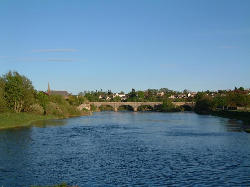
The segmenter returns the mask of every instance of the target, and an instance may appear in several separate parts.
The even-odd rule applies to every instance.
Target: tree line
[[[208,113],[212,111],[219,110],[235,110],[239,108],[246,111],[250,109],[250,95],[248,90],[246,90],[242,87],[238,88],[236,86],[234,90],[226,91],[220,90],[214,95],[212,95],[208,92],[198,92],[195,98],[196,103],[195,107],[195,111],[199,113]]]
[[[16,113],[25,112],[37,114],[42,115],[52,115],[66,117],[66,116],[79,115],[81,114],[81,111],[77,110],[77,106],[85,101],[84,97],[69,96],[67,100],[62,96],[58,95],[49,95],[44,92],[35,90],[33,86],[31,81],[25,76],[21,75],[17,72],[11,71],[0,77],[0,112],[11,112]]]
[[[17,72],[11,72],[11,71],[0,77],[0,112],[16,112],[14,113],[26,112],[44,115],[53,115],[62,116],[79,115],[77,108],[80,104],[96,101],[107,101],[107,97],[110,101],[121,102],[119,101],[128,102],[162,102],[164,103],[155,110],[160,111],[181,111],[184,109],[180,107],[176,107],[171,103],[174,101],[192,101],[196,102],[195,111],[202,113],[212,111],[218,109],[225,110],[232,109],[237,107],[246,108],[250,107],[250,97],[249,90],[246,90],[242,87],[229,91],[221,90],[214,92],[209,91],[199,92],[193,97],[182,98],[181,100],[171,99],[170,96],[178,94],[187,95],[189,91],[185,90],[182,92],[174,91],[167,88],[155,89],[148,89],[144,91],[132,89],[126,96],[125,99],[120,97],[114,97],[114,93],[110,90],[106,91],[87,91],[79,93],[77,96],[69,95],[66,100],[63,96],[57,95],[50,95],[44,92],[35,90],[30,80]],[[119,93],[124,95],[124,91]]]

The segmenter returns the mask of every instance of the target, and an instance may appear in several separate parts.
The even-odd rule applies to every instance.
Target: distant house
[[[113,98],[118,97],[122,98],[121,99],[121,101],[125,101],[127,99],[126,94],[122,93],[115,93],[114,95],[113,93]]]
[[[173,99],[178,98],[174,95],[169,96],[170,99]]]
[[[157,95],[162,97],[162,95],[163,97],[165,93],[163,92],[158,92]]]
[[[113,98],[116,97],[120,97],[121,98],[126,97],[126,95],[122,93],[115,93],[114,95],[113,93]]]

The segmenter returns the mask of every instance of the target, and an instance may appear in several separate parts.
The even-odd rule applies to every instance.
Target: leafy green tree
[[[213,102],[214,100],[214,105],[217,107],[222,107],[224,110],[224,107],[228,105],[227,100],[228,99],[224,96],[218,95],[214,97]]]
[[[7,110],[7,106],[4,96],[4,83],[1,77],[0,78],[0,112],[3,112]]]
[[[34,89],[30,80],[24,76],[21,75],[17,72],[11,72],[12,71],[9,72],[3,76],[3,81],[5,86],[4,89],[4,96],[8,106],[12,110],[17,113],[28,110],[29,106],[33,104],[34,102]]]
[[[47,110],[47,106],[49,102],[49,96],[43,92],[39,91],[41,92],[37,92],[35,97],[38,102],[41,107],[42,105],[42,107],[44,110],[45,112]]]
[[[198,113],[208,113],[213,110],[215,109],[215,105],[211,97],[206,95],[205,95],[201,97],[199,96],[200,97],[196,100],[195,111]]]
[[[244,89],[245,88],[241,87],[237,90],[244,91]]]
[[[141,102],[142,102],[146,99],[144,99],[145,95],[143,91],[138,91],[137,93],[138,97],[138,101]]]
[[[136,102],[137,100],[137,94],[135,90],[136,89],[132,89],[130,93],[128,93],[128,99],[127,100],[132,102]]]
[[[175,111],[175,107],[171,100],[169,99],[165,99],[163,102],[162,106],[161,107],[161,111],[166,112],[168,112]]]
[[[115,97],[110,100],[113,102],[120,102],[121,100],[122,99],[118,96]]]
[[[229,92],[227,95],[227,101],[229,106],[234,107],[238,106],[243,107],[247,106],[249,103],[248,104],[248,99],[246,94],[241,94],[243,93],[239,92],[236,90],[237,91]]]

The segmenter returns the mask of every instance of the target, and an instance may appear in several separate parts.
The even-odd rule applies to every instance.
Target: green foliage
[[[47,115],[51,115],[60,116],[62,117],[63,116],[63,112],[57,103],[51,102],[49,102],[48,105],[46,112]]]
[[[233,107],[237,106],[244,107],[248,105],[249,103],[248,96],[237,91],[233,91],[235,92],[229,92],[227,96],[227,103],[228,105]]]
[[[11,128],[15,127],[28,126],[33,121],[42,120],[53,119],[57,117],[50,115],[40,115],[32,114],[25,112],[17,113],[13,113],[7,112],[9,113],[0,113],[0,129]]]
[[[92,104],[90,105],[91,111],[96,112],[94,111],[98,111],[98,108],[94,105]]]
[[[223,107],[227,106],[227,98],[224,96],[218,95],[214,97],[213,102],[214,100],[214,105],[217,107]]]
[[[113,98],[112,97],[111,102],[121,102],[121,98],[118,96],[117,96]]]
[[[165,112],[172,112],[179,111],[182,109],[180,108],[175,106],[170,99],[166,99],[162,102],[164,103],[160,106],[160,111]]]
[[[136,102],[137,100],[137,94],[135,90],[136,89],[132,89],[132,90],[129,94],[128,92],[128,96],[127,101],[132,102]]]
[[[143,106],[139,106],[137,110],[140,111],[152,111],[155,109],[153,107],[146,105],[141,105]]]
[[[4,83],[2,79],[0,77],[0,112],[6,112],[8,109],[7,104],[4,97]]]
[[[213,100],[210,96],[204,95],[202,96],[197,98],[195,107],[195,111],[198,113],[207,113],[211,112],[214,108],[215,110],[215,104]]]
[[[48,103],[49,103],[49,96],[43,92],[39,91],[41,92],[37,92],[35,96],[36,100],[39,104],[41,107],[42,105],[43,110],[46,111]]]
[[[57,99],[54,100],[54,102],[49,102],[48,105],[46,112],[47,115],[53,115],[63,117],[67,117],[81,115],[81,111],[79,111],[76,107],[71,105],[65,100],[62,102],[59,98],[59,102],[56,102],[59,97],[60,99],[59,95],[58,97],[53,97]]]
[[[34,100],[34,89],[30,80],[24,76],[21,76],[19,73],[11,71],[4,75],[2,79],[4,83],[4,97],[6,101],[9,108],[18,113],[22,111],[27,111],[30,105],[33,104]]]
[[[88,101],[86,97],[82,96],[74,96],[72,95],[68,97],[67,101],[68,101],[70,105],[77,106],[81,105],[82,104],[87,102]]]
[[[31,113],[40,115],[44,115],[44,111],[45,112],[42,106],[41,106],[37,103],[34,104],[29,107],[29,108],[28,112]]]
[[[107,105],[103,105],[99,107],[100,111],[113,111],[114,110],[112,106]]]

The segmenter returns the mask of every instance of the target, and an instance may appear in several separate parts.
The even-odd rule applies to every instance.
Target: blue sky
[[[86,90],[94,90],[98,89],[118,91],[122,90],[129,91],[133,88],[138,89],[157,88],[166,87],[170,89],[180,90],[187,89],[193,90],[222,89],[233,88],[237,86],[250,87],[250,0],[98,0],[21,0],[0,0],[0,74],[4,74],[10,70],[15,70],[31,79],[36,89],[41,90],[46,90],[49,81],[52,89],[69,91],[75,93]]]

